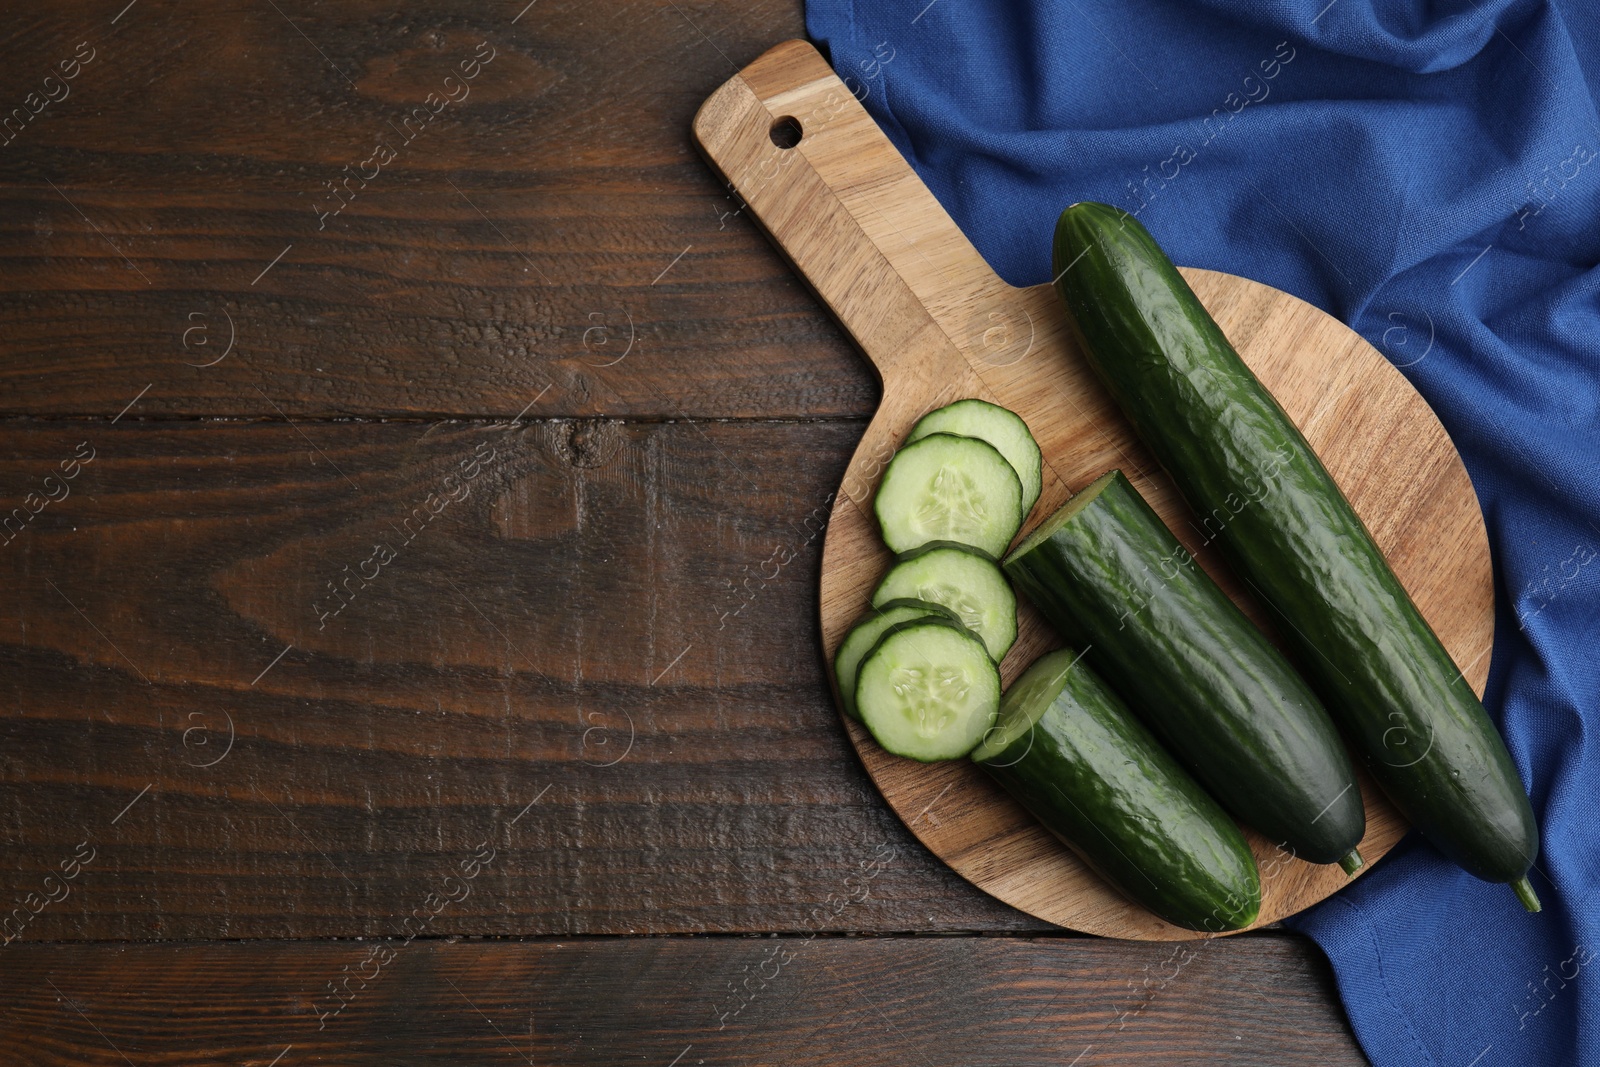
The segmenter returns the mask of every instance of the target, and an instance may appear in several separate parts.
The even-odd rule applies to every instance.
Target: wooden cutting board
[[[962,397],[981,397],[1013,409],[1027,421],[1045,456],[1043,493],[1023,530],[1030,528],[1104,470],[1119,466],[1208,570],[1259,625],[1263,617],[1212,551],[1200,550],[1193,517],[1115,407],[1070,339],[1052,287],[1014,288],[996,276],[848,89],[809,42],[778,44],[716,91],[695,116],[694,135],[713,166],[864,352],[882,379],[882,400],[834,499],[822,560],[820,627],[828,661],[890,561],[870,513],[878,475],[914,421],[927,410]],[[1182,272],[1249,365],[1285,407],[1350,499],[1420,608],[1481,696],[1492,636],[1493,590],[1487,537],[1468,474],[1434,413],[1392,365],[1345,325],[1295,297],[1240,277],[1188,268]],[[884,798],[925,845],[976,886],[1025,912],[1075,930],[1127,939],[1185,939],[1203,936],[1165,923],[1120,897],[966,760],[926,766],[887,755],[858,724],[840,718]],[[1259,925],[1275,922],[1329,895],[1348,881],[1339,868],[1294,861],[1251,833],[1264,886]],[[1370,867],[1404,834],[1405,822],[1364,777],[1368,830],[1360,848]],[[1019,639],[1001,667],[1006,684],[1059,640],[1027,605],[1022,606]],[[881,81],[853,85],[858,94],[883,91]]]

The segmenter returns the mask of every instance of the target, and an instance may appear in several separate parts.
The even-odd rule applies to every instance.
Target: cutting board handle
[[[1012,288],[997,277],[859,102],[885,89],[881,75],[849,89],[810,42],[792,39],[769,50],[718,89],[699,110],[692,126],[699,146],[729,187],[857,342],[888,386],[900,371],[968,376],[970,366],[1013,363],[1031,342],[1032,324],[1019,320]]]

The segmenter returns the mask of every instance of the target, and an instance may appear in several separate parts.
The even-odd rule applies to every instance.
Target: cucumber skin
[[[1538,854],[1538,835],[1531,806],[1502,739],[1475,694],[1406,593],[1362,523],[1296,427],[1240,358],[1182,277],[1138,221],[1104,204],[1068,207],[1057,224],[1054,247],[1058,291],[1078,345],[1142,439],[1169,474],[1228,562],[1264,603],[1309,681],[1360,752],[1363,761],[1400,811],[1445,855],[1481,880],[1512,882],[1525,876]]]
[[[1196,563],[1173,560],[1183,547],[1123,475],[1116,471],[1106,488],[1047,539],[1007,559],[1003,569],[1069,644],[1085,649],[1085,659],[1108,681],[1177,758],[1233,816],[1309,863],[1333,863],[1357,846],[1365,831],[1365,812],[1351,761],[1328,714],[1289,664]]]
[[[988,761],[976,763],[1118,891],[1166,921],[1191,930],[1219,932],[1247,927],[1259,913],[1260,883],[1251,850],[1236,825],[1127,710],[1120,700],[1080,662],[1067,671],[1065,686],[1036,725]]]
[[[955,541],[939,539],[930,541],[920,546],[894,555],[894,563],[900,563],[915,559],[941,549],[952,549],[977,556],[998,566],[1000,562],[999,558],[979,547]]]

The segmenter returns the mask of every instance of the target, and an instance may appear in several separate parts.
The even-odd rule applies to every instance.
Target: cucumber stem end
[[[1512,888],[1523,905],[1529,913],[1539,913],[1542,909],[1541,903],[1527,877],[1523,876],[1510,884]]]
[[[1347,876],[1353,876],[1365,864],[1357,848],[1353,848],[1338,861],[1340,866]]]

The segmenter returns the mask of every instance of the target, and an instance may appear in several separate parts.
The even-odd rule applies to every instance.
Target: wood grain
[[[0,916],[63,890],[43,883],[85,840],[98,854],[60,900],[29,916],[21,940],[390,935],[482,840],[502,849],[471,897],[431,920],[431,934],[599,934],[748,931],[1037,929],[1043,924],[975,893],[909,836],[872,790],[830,707],[814,615],[821,529],[860,423],[721,423],[335,424],[123,422],[0,424],[0,518],[87,440],[95,456],[24,529],[0,545]],[[414,512],[432,494],[449,502],[426,524]],[[475,455],[485,457],[474,479],[461,466]],[[397,554],[378,568],[375,542]]]
[[[710,5],[542,0],[518,19],[528,1],[318,4],[222,0],[197,11],[170,0],[141,0],[113,25],[122,3],[79,0],[20,11],[0,36],[0,110],[17,106],[83,41],[95,51],[61,99],[0,148],[0,415],[115,415],[147,386],[134,417],[515,416],[554,381],[528,415],[855,417],[869,412],[875,396],[871,376],[692,150],[687,125],[708,90],[779,37],[801,32],[799,0]],[[496,51],[459,104],[448,104],[369,182],[348,185],[349,206],[324,222],[315,208],[337,202],[325,183],[344,181],[450,75],[485,41]]]
[[[220,1064],[350,1064],[694,1064],[1078,1064],[1091,1067],[1162,1063],[1224,1063],[1238,1067],[1361,1067],[1365,1062],[1338,1013],[1326,965],[1310,946],[1289,939],[1259,938],[1170,946],[1077,939],[696,939],[510,942],[235,943],[214,945],[14,946],[0,954],[0,1054],[33,1067],[181,1067]]]
[[[712,95],[696,118],[695,132],[705,152],[865,353],[883,379],[883,402],[858,447],[834,507],[823,560],[820,615],[830,656],[890,561],[868,511],[878,474],[917,416],[952,399],[976,395],[1009,406],[1027,420],[1046,458],[1043,493],[1026,528],[1059,507],[1071,492],[1113,466],[1121,468],[1203,564],[1260,624],[1266,620],[1204,544],[1203,529],[1132,432],[1071,342],[1051,286],[1015,289],[996,276],[813,47],[794,40],[771,49]],[[1185,270],[1186,277],[1244,357],[1317,449],[1423,612],[1481,694],[1493,621],[1492,574],[1486,534],[1466,470],[1432,411],[1395,368],[1344,325],[1294,297],[1253,282],[1207,271]],[[846,722],[853,741],[885,797],[924,843],[981,888],[1027,912],[1074,929],[1120,937],[1175,939],[1202,936],[1161,922],[1117,895],[971,766],[961,761],[928,767],[882,753],[858,724]],[[1340,869],[1287,859],[1251,834],[1264,879],[1260,925],[1295,913],[1347,883]],[[1404,834],[1399,814],[1366,782],[1368,832],[1359,847],[1371,866]],[[1001,668],[1007,682],[1057,640],[1035,612],[1023,610],[1019,639]],[[785,121],[798,122],[803,136],[792,148],[781,147],[770,132]]]

